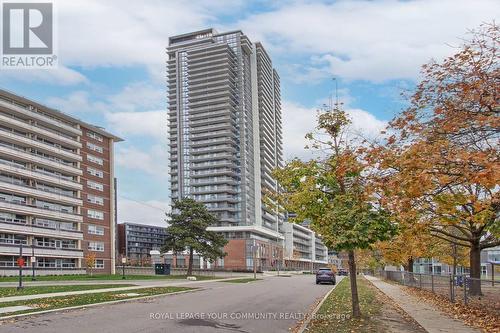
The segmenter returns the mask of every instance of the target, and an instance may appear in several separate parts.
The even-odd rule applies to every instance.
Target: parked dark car
[[[336,280],[335,276],[333,272],[330,268],[320,268],[316,273],[316,284],[325,283],[330,283],[334,285],[336,284]]]
[[[341,269],[338,271],[338,275],[341,276],[347,276],[348,274],[347,270]]]

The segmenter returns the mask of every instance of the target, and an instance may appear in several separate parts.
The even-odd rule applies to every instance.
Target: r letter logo
[[[3,2],[2,7],[2,59],[1,66],[3,69],[8,68],[50,68],[56,66],[57,57],[54,53],[54,26],[53,3],[31,3]]]

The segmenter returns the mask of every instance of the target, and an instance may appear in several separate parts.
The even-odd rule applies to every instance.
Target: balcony
[[[21,149],[1,144],[0,145],[0,155],[6,155],[15,158],[22,159],[29,162],[38,164],[46,166],[72,174],[77,175],[82,175],[82,170],[72,166],[61,163],[45,158],[33,153],[27,152]]]
[[[51,116],[41,114],[33,110],[30,110],[25,107],[22,107],[18,105],[8,102],[4,100],[0,100],[0,106],[10,111],[14,111],[18,113],[22,114],[28,117],[39,121],[55,127],[59,129],[64,130],[72,134],[80,135],[81,137],[82,133],[81,130],[70,125],[66,123],[50,117]]]
[[[51,173],[38,170],[39,171],[27,169],[25,166],[16,163],[7,161],[0,159],[0,171],[6,171],[21,176],[34,179],[43,181],[53,185],[61,186],[66,188],[70,188],[76,190],[82,190],[83,186],[79,183]]]
[[[198,194],[203,194],[222,193],[228,193],[235,194],[239,191],[237,189],[231,186],[222,186],[215,188],[213,187],[208,189],[195,187],[192,189],[191,194],[195,195]]]
[[[236,133],[233,132],[229,130],[218,130],[220,131],[204,132],[196,134],[191,134],[191,140],[201,139],[214,138],[214,137],[221,138],[235,138],[237,137]],[[192,146],[194,146],[196,142],[192,142]]]
[[[71,249],[47,248],[38,247],[34,247],[35,256],[40,257],[44,256],[48,257],[69,258],[83,258],[83,250],[79,249],[69,250]],[[12,245],[0,244],[0,254],[5,255],[12,255],[19,256],[19,245]],[[23,247],[23,256],[31,257],[32,253],[32,249],[31,246]]]
[[[40,141],[31,139],[25,136],[4,130],[0,128],[0,138],[16,143],[19,143],[26,146],[36,148],[59,157],[67,159],[74,161],[82,161],[82,157],[76,153],[65,150]]]
[[[41,208],[35,206],[27,205],[26,203],[18,202],[11,202],[0,200],[0,209],[4,211],[21,215],[32,215],[41,217],[52,218],[58,220],[76,222],[83,222],[83,218],[80,214],[69,213],[52,210]]]
[[[227,177],[221,176],[223,177],[218,177],[200,178],[196,178],[192,180],[191,181],[191,185],[194,186],[208,185],[215,184],[223,184],[236,185],[237,183],[236,179],[232,177]]]
[[[191,171],[190,176],[194,178],[207,177],[205,176],[229,175],[233,176],[236,175],[236,171],[234,169],[230,168],[216,168],[218,169],[214,169]]]
[[[210,161],[199,163],[194,163],[191,165],[191,169],[194,170],[200,170],[212,168],[225,167],[230,167],[235,166],[235,162],[234,162],[230,160],[218,160],[216,161]]]
[[[11,127],[18,129],[24,130],[30,132],[43,136],[60,143],[68,145],[75,148],[81,148],[82,144],[71,137],[50,129],[32,125],[19,119],[17,119],[12,116],[10,117],[4,114],[0,114],[0,122],[7,124]]]
[[[80,231],[75,230],[75,231],[57,229],[45,228],[31,225],[27,224],[15,223],[7,223],[0,221],[0,232],[7,232],[19,234],[32,235],[47,237],[57,237],[69,239],[79,240],[83,240],[83,233]]]
[[[81,199],[67,195],[54,193],[46,190],[34,188],[20,182],[16,182],[0,175],[0,191],[3,190],[9,192],[13,192],[20,195],[29,196],[51,200],[62,203],[81,206],[83,203]]]
[[[208,153],[201,155],[192,155],[192,158],[189,160],[194,163],[209,161],[227,160],[231,160],[236,161],[237,159],[236,155],[228,153],[223,152],[221,153]]]

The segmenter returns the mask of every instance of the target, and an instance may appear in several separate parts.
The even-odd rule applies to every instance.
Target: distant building
[[[328,261],[329,265],[335,266],[338,270],[342,269],[346,269],[348,268],[348,264],[344,254],[333,250],[328,250]]]
[[[294,223],[284,222],[281,227],[281,231],[285,237],[284,242],[284,268],[288,269],[307,270],[315,269],[328,264],[328,249],[323,243],[320,236],[316,235],[312,230],[305,226]]]
[[[141,264],[150,259],[150,250],[155,250],[160,251],[162,246],[164,245],[167,233],[165,227],[132,223],[122,223],[118,225],[118,244],[119,254],[126,257],[133,264]]]
[[[450,275],[453,271],[453,266],[441,262],[435,258],[417,258],[414,262],[414,272],[418,273],[427,274]],[[484,278],[492,276],[492,263],[496,264],[495,275],[499,274],[500,266],[500,247],[495,247],[487,249],[481,251],[481,276]],[[458,265],[456,274],[469,274],[469,268]]]

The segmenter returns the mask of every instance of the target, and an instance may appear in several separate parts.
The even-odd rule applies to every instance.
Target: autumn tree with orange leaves
[[[387,133],[387,145],[374,148],[371,154],[372,161],[382,175],[379,180],[382,204],[402,214],[403,220],[405,212],[418,213],[418,224],[428,229],[434,237],[469,249],[470,277],[480,279],[480,251],[500,244],[500,226],[499,220],[500,194],[499,190],[500,168],[499,140],[500,136],[500,108],[499,104],[500,76],[498,45],[500,39],[499,28],[496,24],[487,24],[472,32],[472,38],[466,41],[457,53],[441,62],[432,62],[422,67],[423,78],[411,98],[409,107],[390,123]],[[471,295],[481,295],[481,286],[478,279],[471,282]]]
[[[326,153],[324,157],[305,161],[297,159],[288,162],[284,167],[274,170],[273,175],[280,185],[281,189],[279,193],[269,194],[273,201],[286,210],[296,213],[297,217],[291,220],[300,222],[306,219],[311,220],[311,228],[321,235],[323,241],[330,249],[347,252],[350,278],[352,314],[355,318],[361,317],[356,276],[356,260],[355,251],[369,248],[376,242],[389,239],[395,232],[395,227],[388,218],[388,213],[370,199],[365,190],[366,188],[365,166],[358,155],[352,140],[347,136],[347,130],[351,122],[346,112],[337,107],[319,114],[317,130],[321,133],[309,134],[305,137],[311,140],[313,149],[320,149]]]
[[[418,224],[413,225],[409,224],[401,223],[398,226],[398,234],[390,240],[378,243],[375,247],[383,258],[385,263],[399,266],[403,266],[406,271],[413,272],[413,268],[415,259],[423,257],[436,257],[438,253],[435,240],[431,235],[424,230],[418,230],[420,229]]]

